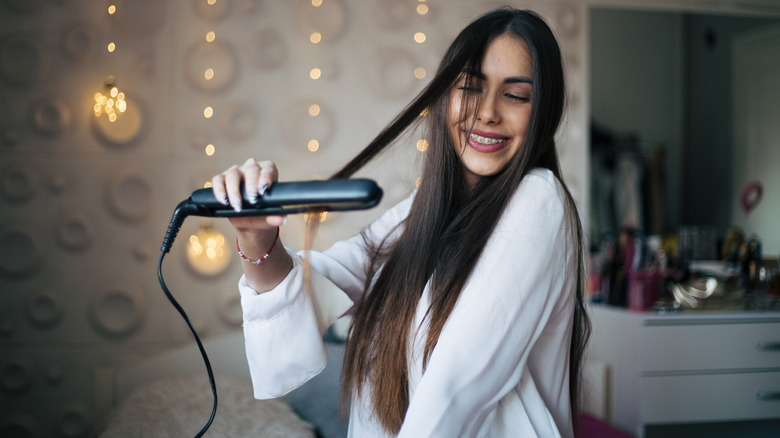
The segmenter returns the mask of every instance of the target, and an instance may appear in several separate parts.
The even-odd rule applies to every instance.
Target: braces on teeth
[[[480,136],[472,133],[471,135],[470,133],[470,138],[482,144],[489,144],[487,145],[496,144],[502,142],[506,140],[506,138],[489,138]]]

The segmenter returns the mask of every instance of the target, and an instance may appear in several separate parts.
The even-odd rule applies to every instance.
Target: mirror
[[[592,249],[596,250],[609,232],[615,237],[622,226],[634,226],[646,235],[676,235],[680,227],[695,226],[708,231],[707,237],[715,246],[697,256],[703,260],[719,257],[717,242],[722,241],[729,227],[740,224],[747,237],[755,232],[764,243],[763,255],[776,257],[780,251],[780,228],[777,224],[780,181],[763,171],[763,199],[748,219],[740,217],[739,194],[748,175],[736,167],[746,146],[735,144],[736,97],[733,86],[735,74],[733,46],[740,38],[770,29],[780,29],[780,15],[733,14],[592,7],[590,11],[591,159],[591,193],[590,236]],[[780,149],[779,139],[775,137],[762,144],[763,152]],[[780,105],[771,110],[775,120],[780,120]],[[779,153],[773,152],[764,157],[777,157]]]

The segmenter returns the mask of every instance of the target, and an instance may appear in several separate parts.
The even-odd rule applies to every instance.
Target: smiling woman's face
[[[472,186],[484,176],[494,175],[503,170],[522,146],[531,115],[533,66],[525,42],[505,33],[493,40],[488,46],[482,63],[480,76],[472,78],[471,88],[466,88],[465,73],[451,92],[449,118],[451,136],[463,163],[468,184]],[[481,98],[480,106],[475,109],[476,113],[461,111],[465,98]]]

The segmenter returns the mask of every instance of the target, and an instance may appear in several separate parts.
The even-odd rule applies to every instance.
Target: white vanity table
[[[590,348],[591,357],[608,364],[609,372],[607,420],[616,426],[639,437],[650,436],[652,429],[674,424],[703,425],[709,423],[740,422],[729,425],[738,430],[743,425],[759,423],[760,437],[766,428],[778,428],[768,436],[780,436],[780,312],[683,312],[670,314],[640,313],[593,303],[589,309],[593,327]]]

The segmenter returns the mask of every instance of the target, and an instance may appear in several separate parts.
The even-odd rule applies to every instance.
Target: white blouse
[[[576,285],[576,233],[565,212],[565,199],[562,186],[549,170],[535,169],[522,181],[494,231],[444,327],[423,375],[422,354],[427,327],[423,326],[413,337],[408,359],[410,404],[399,437],[573,437],[569,398],[569,353]],[[256,399],[280,398],[322,371],[328,359],[322,337],[327,328],[362,298],[367,256],[362,236],[354,236],[321,253],[310,252],[312,295],[305,289],[302,257],[290,251],[295,267],[276,289],[259,295],[248,286],[243,276],[239,284],[243,313],[247,355]],[[368,396],[351,402],[349,437],[388,437],[371,413]],[[413,196],[387,211],[369,227],[370,236],[383,237],[408,215]],[[413,327],[419,327],[429,304],[429,290],[424,290]]]

